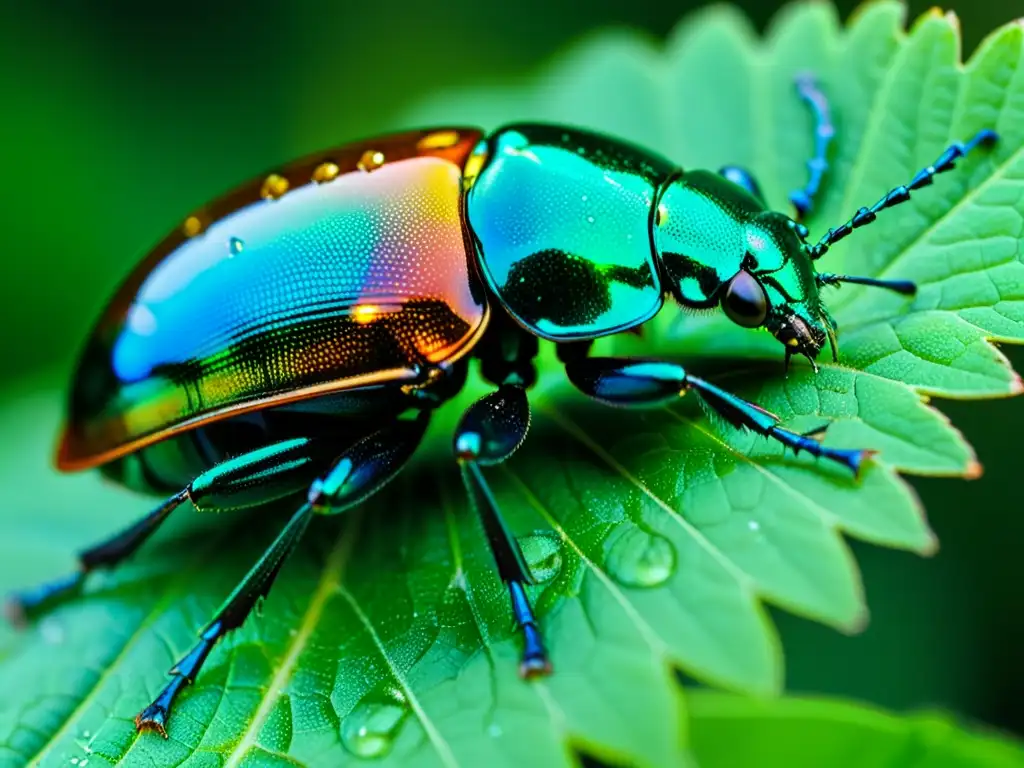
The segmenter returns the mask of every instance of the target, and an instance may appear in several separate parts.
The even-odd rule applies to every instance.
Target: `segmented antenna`
[[[897,187],[889,192],[870,208],[862,208],[846,223],[837,228],[830,229],[817,244],[809,249],[811,259],[816,260],[822,257],[830,247],[851,234],[853,230],[871,223],[875,220],[879,212],[906,202],[911,198],[911,192],[932,184],[935,175],[954,169],[956,160],[965,156],[978,146],[990,147],[998,141],[998,136],[995,131],[988,129],[980,130],[968,143],[958,142],[947,148],[934,164],[918,172],[908,185]],[[857,282],[848,278],[844,282]]]
[[[825,273],[820,273],[815,276],[819,286],[839,286],[845,283],[856,284],[883,288],[904,295],[911,296],[916,294],[917,287],[914,282],[903,280],[888,280],[875,278]]]

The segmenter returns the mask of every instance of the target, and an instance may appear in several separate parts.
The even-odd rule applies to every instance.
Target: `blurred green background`
[[[0,11],[0,152],[3,160],[2,275],[0,285],[0,388],[40,374],[60,387],[79,343],[112,289],[139,255],[194,206],[248,176],[287,158],[359,136],[400,128],[400,116],[412,102],[452,87],[512,83],[528,77],[562,46],[597,29],[625,24],[657,40],[699,2],[662,3],[613,0],[522,0],[510,6],[457,0],[369,2],[178,2],[173,4],[117,2],[4,3]],[[1024,434],[1024,401],[940,404],[976,447],[987,474],[979,481],[915,480],[943,549],[931,560],[854,544],[864,577],[873,621],[865,633],[851,638],[778,612],[787,652],[789,689],[842,694],[901,709],[935,705],[1024,734],[1024,603],[1020,548],[1024,542],[1024,517],[1019,500],[1019,435]],[[970,0],[958,8],[967,52],[992,28],[1022,12],[1004,0]],[[778,5],[757,0],[739,0],[762,29]],[[32,510],[3,509],[0,536],[6,523]],[[837,5],[845,18],[856,3],[842,0]],[[909,12],[916,16],[931,4],[914,1]],[[18,435],[4,435],[8,452]],[[1019,368],[1024,356],[1009,350]]]

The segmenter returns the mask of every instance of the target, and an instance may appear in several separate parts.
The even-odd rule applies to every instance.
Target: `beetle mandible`
[[[794,353],[814,361],[827,340],[836,355],[835,324],[819,296],[820,287],[855,282],[913,295],[913,283],[818,273],[814,264],[830,247],[929,183],[975,147],[997,141],[990,129],[948,148],[933,164],[812,244],[801,218],[809,211],[827,169],[826,152],[834,132],[826,100],[811,77],[801,76],[796,87],[815,117],[815,146],[806,187],[791,195],[794,216],[769,209],[752,174],[734,165],[717,171],[685,170],[653,152],[584,130],[556,125],[516,124],[487,135],[476,129],[449,128],[388,136],[315,154],[243,186],[189,216],[142,261],[104,310],[79,360],[56,464],[65,472],[95,467],[130,488],[163,495],[165,500],[135,524],[80,554],[77,573],[14,595],[8,606],[17,617],[31,617],[81,590],[90,571],[113,567],[133,553],[175,509],[189,503],[199,510],[245,508],[295,495],[299,509],[171,672],[169,685],[136,718],[136,725],[163,733],[174,699],[197,674],[218,639],[242,624],[273,581],[314,515],[338,513],[365,499],[394,477],[413,455],[433,410],[460,390],[472,358],[496,389],[467,409],[455,432],[454,456],[485,529],[523,641],[521,672],[527,678],[551,671],[542,636],[523,586],[531,581],[517,543],[504,524],[482,468],[507,460],[526,437],[539,338],[556,343],[569,380],[592,399],[622,405],[657,405],[693,389],[729,423],[857,471],[870,452],[830,448],[782,427],[777,417],[670,362],[588,356],[589,341],[637,328],[658,314],[668,297],[686,308],[718,308],[743,328],[765,328],[784,344],[786,364]]]

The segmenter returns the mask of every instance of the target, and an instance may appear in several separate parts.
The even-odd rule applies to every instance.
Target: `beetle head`
[[[766,209],[762,202],[742,188],[716,174],[705,171],[685,172],[665,189],[655,215],[655,243],[669,290],[678,303],[690,308],[707,309],[718,306],[734,322],[745,328],[765,328],[785,345],[787,361],[793,354],[803,354],[813,362],[828,339],[834,339],[834,324],[819,299],[819,283],[806,239],[808,230],[784,214]]]

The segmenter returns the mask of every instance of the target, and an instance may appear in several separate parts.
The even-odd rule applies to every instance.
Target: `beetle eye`
[[[722,309],[731,320],[742,327],[754,328],[763,324],[767,314],[767,297],[760,283],[747,270],[740,270],[729,282],[721,301]]]

